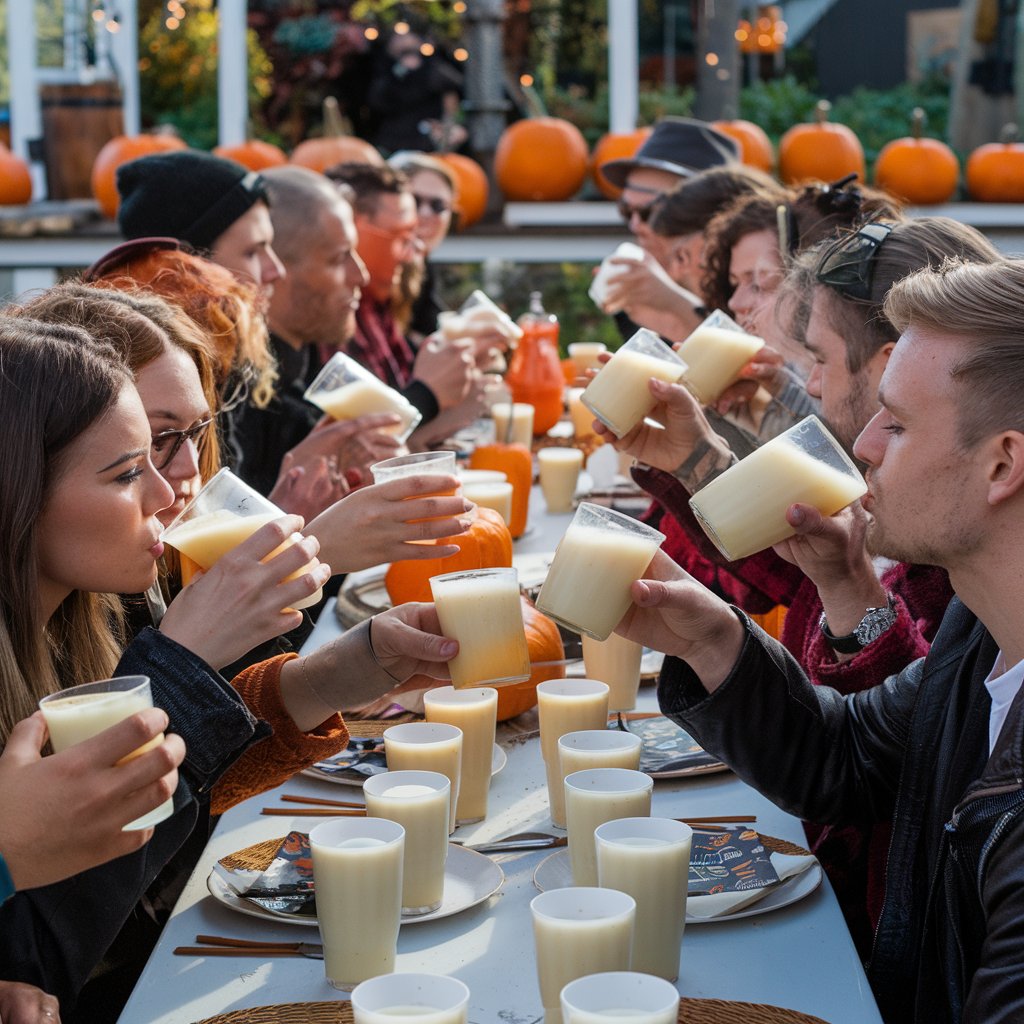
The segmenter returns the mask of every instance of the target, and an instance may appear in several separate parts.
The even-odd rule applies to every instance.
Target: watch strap
[[[869,607],[861,621],[851,633],[836,637],[829,629],[824,611],[820,616],[819,627],[826,641],[836,652],[844,654],[857,654],[869,643],[883,634],[896,622],[895,600],[890,593],[886,606]]]

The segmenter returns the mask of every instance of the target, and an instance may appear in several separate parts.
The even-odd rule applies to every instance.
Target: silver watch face
[[[894,623],[896,619],[896,613],[891,607],[869,608],[864,617],[853,632],[861,646],[867,646],[888,630]]]

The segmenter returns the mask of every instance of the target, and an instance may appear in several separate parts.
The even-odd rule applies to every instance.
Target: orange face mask
[[[356,225],[359,237],[358,252],[366,266],[369,277],[368,291],[376,298],[382,301],[390,296],[396,275],[401,265],[411,259],[416,247],[415,225],[396,231],[387,231],[361,218]]]

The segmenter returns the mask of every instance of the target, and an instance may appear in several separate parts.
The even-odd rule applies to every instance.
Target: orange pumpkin
[[[218,156],[235,161],[253,171],[260,171],[269,167],[285,165],[288,161],[286,154],[277,146],[261,140],[252,139],[242,143],[215,147],[213,153]]]
[[[525,532],[527,521],[529,500],[533,477],[532,454],[524,445],[495,443],[476,447],[470,457],[470,468],[497,470],[505,473],[508,481],[513,487],[511,520],[509,527],[512,538],[518,538]]]
[[[855,172],[863,181],[865,173],[865,162],[863,149],[855,134],[845,125],[832,123],[827,120],[831,104],[821,99],[815,108],[816,122],[792,126],[782,137],[779,144],[779,173],[784,183],[793,184],[810,180],[835,181]]]
[[[590,173],[596,187],[606,198],[615,201],[621,194],[622,190],[613,185],[601,171],[602,165],[613,160],[632,158],[653,130],[649,127],[643,127],[627,133],[607,133],[598,140],[590,159]]]
[[[1019,132],[1016,125],[1011,124],[1004,127],[1000,136],[1000,142],[982,145],[971,154],[966,164],[966,180],[969,193],[975,200],[987,202],[1024,202],[1024,144],[1017,141]]]
[[[309,139],[302,142],[292,152],[290,162],[322,173],[327,169],[341,163],[354,162],[382,165],[384,161],[377,149],[368,142],[346,133],[336,97],[327,96],[323,103],[323,121],[324,133],[322,137]]]
[[[721,132],[737,141],[741,148],[741,162],[769,173],[774,168],[775,158],[774,148],[768,136],[760,126],[747,120],[737,119],[712,122],[712,126]]]
[[[186,143],[177,136],[169,134],[144,134],[136,136],[118,136],[108,141],[97,154],[91,173],[91,188],[103,215],[111,219],[115,219],[120,203],[116,182],[116,172],[121,165],[142,157],[163,152],[187,149]]]
[[[32,197],[32,180],[28,164],[0,143],[0,205],[23,205],[29,203]]]
[[[564,660],[564,646],[556,623],[539,611],[524,595],[521,599],[524,624],[531,664]],[[549,679],[564,678],[565,666],[547,664],[534,668],[528,681],[497,686],[498,699],[497,720],[504,721],[528,710],[537,704],[536,688],[538,684]]]
[[[577,127],[566,120],[550,117],[536,117],[515,122],[502,133],[495,152],[494,167],[496,181],[507,199],[514,201],[561,201],[569,199],[579,190],[586,176],[589,156],[586,141]]]
[[[956,190],[959,174],[959,164],[953,151],[939,140],[922,137],[925,115],[923,108],[914,108],[910,136],[894,140],[885,145],[879,153],[875,167],[876,184],[902,200],[918,204],[933,204],[947,202]]]
[[[392,563],[385,575],[385,587],[393,605],[414,601],[431,602],[432,596],[429,581],[431,576],[470,569],[498,567],[510,567],[512,563],[512,537],[501,515],[492,509],[477,506],[473,523],[467,532],[455,537],[427,542],[432,546],[454,544],[460,548],[458,553],[444,558],[412,559]]]
[[[455,180],[454,208],[458,215],[458,228],[461,229],[479,221],[486,211],[489,191],[489,185],[486,173],[479,163],[469,157],[456,153],[430,154],[442,162],[452,174]]]

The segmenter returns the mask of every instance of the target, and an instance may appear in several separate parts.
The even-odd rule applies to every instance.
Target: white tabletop
[[[277,790],[247,801],[223,815],[120,1019],[120,1024],[188,1024],[225,1011],[268,1004],[346,998],[326,983],[322,962],[300,958],[252,959],[172,956],[174,946],[193,944],[200,933],[266,940],[318,940],[316,929],[259,920],[224,907],[207,894],[207,879],[218,857],[296,828],[307,830],[319,819],[260,816],[261,807],[280,804]],[[682,995],[766,1003],[810,1013],[832,1024],[880,1024],[881,1018],[828,881],[789,907],[735,921],[687,925],[677,985]],[[474,1024],[529,1024],[542,1019],[528,902],[536,894],[532,874],[550,850],[494,854],[506,877],[500,892],[482,904],[445,919],[402,926],[395,970],[449,974],[463,980],[471,989],[469,1020]],[[761,833],[803,844],[800,822],[772,805],[729,772],[656,782],[651,813],[671,817],[754,813]],[[459,828],[454,838],[479,841],[526,830],[551,830],[538,739],[512,743],[505,733],[508,764],[492,781],[488,818],[480,823]],[[360,796],[357,789],[299,776],[281,788],[289,792],[346,799]],[[547,521],[516,550],[543,551],[569,520]],[[307,645],[315,646],[338,630],[330,605]],[[641,705],[654,706],[653,687],[641,690]]]

